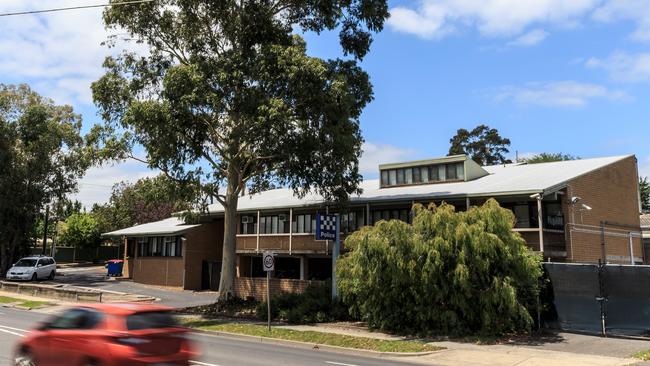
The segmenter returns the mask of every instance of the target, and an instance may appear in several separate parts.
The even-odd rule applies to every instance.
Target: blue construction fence
[[[99,248],[87,249],[77,249],[70,247],[59,247],[55,248],[54,260],[58,263],[89,262],[101,263],[113,259],[122,259],[123,255],[122,248],[118,246],[100,246]],[[37,255],[42,254],[42,248],[30,248],[30,255]],[[48,247],[46,250],[46,255],[50,255],[52,249]]]

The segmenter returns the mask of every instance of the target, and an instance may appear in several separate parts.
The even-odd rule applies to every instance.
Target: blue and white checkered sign
[[[337,219],[336,215],[321,214],[317,214],[316,219],[316,240],[336,240],[337,223]]]

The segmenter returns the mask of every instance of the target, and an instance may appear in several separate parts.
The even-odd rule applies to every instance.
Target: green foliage
[[[344,244],[351,251],[339,260],[337,270],[341,299],[373,327],[406,334],[435,334],[460,335],[477,333],[493,334],[530,329],[533,320],[526,309],[537,301],[538,281],[542,272],[540,258],[529,251],[519,234],[512,232],[514,217],[511,211],[501,208],[495,200],[490,200],[480,207],[474,207],[466,212],[455,212],[454,207],[446,204],[436,207],[432,205],[427,209],[420,205],[414,205],[415,215],[413,225],[398,221],[382,221],[372,227],[366,227],[348,237]]]
[[[93,216],[97,219],[101,232],[108,232],[139,224],[161,220],[169,217],[172,213],[190,209],[193,191],[186,186],[181,186],[175,181],[163,175],[152,178],[143,178],[134,183],[122,182],[114,185],[111,196],[108,203],[101,205],[95,204],[92,209]]]
[[[285,293],[271,298],[271,318],[285,320],[292,324],[306,324],[323,322],[327,322],[333,320],[344,320],[349,318],[344,306],[338,302],[332,302],[331,297],[331,291],[329,286],[319,285],[310,285],[303,294],[289,293]],[[257,307],[257,314],[258,318],[263,320],[267,319],[267,302],[261,302]]]
[[[650,212],[650,184],[647,177],[639,177],[639,190],[642,209],[642,212]]]
[[[61,201],[67,194],[76,191],[77,181],[91,164],[88,141],[83,138],[80,133],[82,123],[80,115],[76,114],[70,106],[58,106],[52,101],[37,94],[26,85],[15,86],[0,84],[0,273],[4,273],[8,266],[18,256],[22,254],[33,239],[37,219],[45,204],[55,201]]]
[[[572,155],[560,153],[539,153],[541,154],[536,154],[529,158],[523,159],[527,164],[531,164],[551,162],[561,161],[576,160],[581,158]]]
[[[486,125],[479,125],[471,131],[464,129],[458,129],[456,135],[450,139],[450,147],[448,155],[457,155],[461,154],[468,155],[480,165],[491,165],[508,163],[512,162],[503,155],[509,152],[508,148],[511,142],[508,138],[504,138],[500,136],[497,130]]]
[[[59,241],[60,245],[81,248],[96,248],[101,244],[100,231],[98,222],[91,214],[85,213],[74,213],[65,222],[64,228],[60,234]]]
[[[200,183],[204,197],[213,197],[225,207],[225,231],[220,296],[226,298],[231,294],[235,270],[235,240],[237,203],[242,191],[257,192],[278,185],[290,187],[299,195],[315,190],[327,199],[346,200],[349,194],[359,192],[360,175],[358,165],[362,142],[359,119],[363,109],[372,99],[372,88],[368,75],[356,64],[369,50],[373,32],[380,31],[388,14],[387,0],[286,0],[264,1],[163,0],[154,2],[108,7],[104,13],[104,23],[109,30],[129,34],[126,38],[148,48],[143,56],[127,52],[118,57],[108,57],[104,63],[106,73],[92,85],[94,100],[105,122],[104,127],[93,130],[93,135],[105,145],[103,150],[117,159],[133,157],[132,148],[137,145],[145,147],[147,164],[182,182]],[[338,29],[342,50],[354,58],[326,60],[308,55],[306,41],[299,35],[304,31],[317,33]]]

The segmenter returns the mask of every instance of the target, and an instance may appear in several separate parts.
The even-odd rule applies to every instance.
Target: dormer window
[[[382,188],[397,186],[402,186],[426,184],[464,181],[477,178],[488,174],[480,166],[463,155],[459,155],[437,159],[391,164],[385,164],[380,166],[380,183]],[[470,172],[466,172],[469,168]]]

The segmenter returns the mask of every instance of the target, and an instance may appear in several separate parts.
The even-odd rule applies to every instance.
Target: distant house
[[[325,280],[331,277],[331,242],[314,240],[315,214],[328,212],[341,214],[342,235],[350,233],[365,225],[372,225],[380,220],[396,219],[410,222],[413,203],[448,202],[461,211],[495,197],[503,207],[513,210],[516,222],[514,230],[525,239],[531,250],[542,253],[546,260],[568,262],[596,262],[600,259],[616,263],[642,263],[646,260],[641,242],[636,158],[632,155],[537,164],[512,164],[482,167],[463,155],[435,159],[379,165],[379,179],[363,181],[361,195],[352,197],[347,208],[339,212],[315,193],[302,198],[295,197],[290,189],[276,189],[240,199],[237,242],[237,291],[240,296],[256,295],[259,278],[264,276],[261,261],[261,252],[268,249],[278,254],[275,275],[277,291],[301,291],[310,280]],[[138,282],[194,289],[218,287],[223,235],[223,208],[215,203],[201,218],[199,225],[184,225],[179,219],[174,218],[104,234],[122,237],[127,244],[128,275]]]

